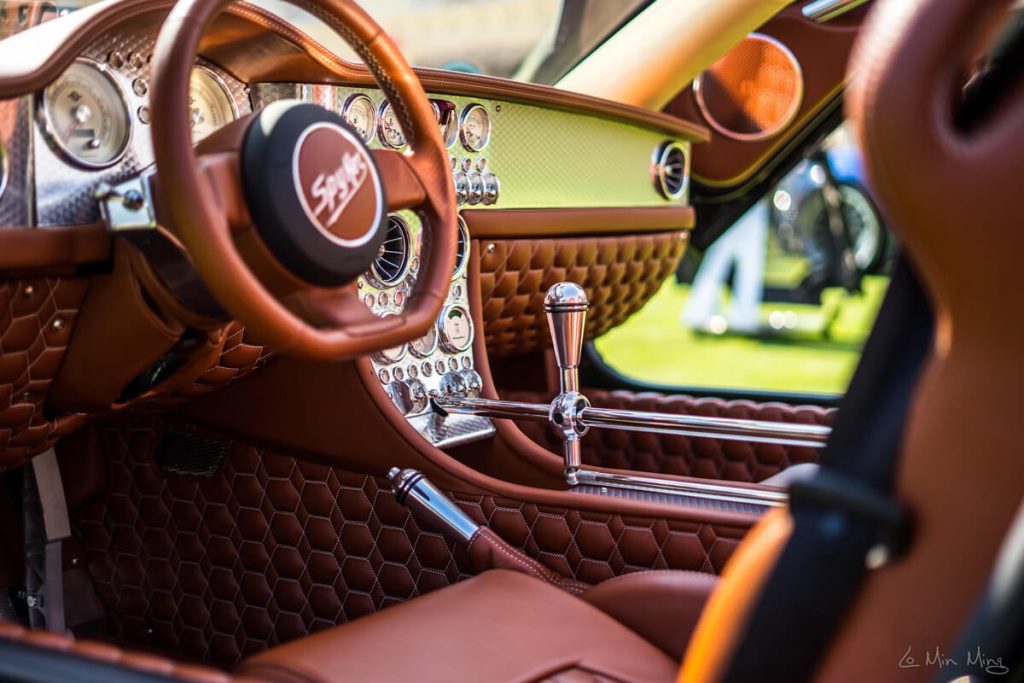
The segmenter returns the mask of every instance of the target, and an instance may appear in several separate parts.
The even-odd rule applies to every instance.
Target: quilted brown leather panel
[[[110,468],[108,491],[89,507],[72,515],[75,532],[86,549],[88,568],[109,614],[114,636],[225,665],[234,664],[242,657],[456,582],[470,574],[468,556],[435,533],[421,530],[405,509],[397,504],[382,480],[232,443],[220,472],[211,479],[162,474],[153,464],[153,452],[164,428],[160,421],[148,421],[99,428]],[[589,584],[628,571],[668,568],[718,572],[745,532],[743,528],[587,513],[489,497],[452,494],[470,515],[487,522],[506,540],[550,568]]]
[[[543,299],[548,288],[558,282],[568,280],[583,285],[590,300],[585,335],[588,340],[597,337],[621,323],[641,308],[673,271],[686,246],[686,233],[673,232],[656,234],[584,238],[493,240],[478,242],[473,248],[480,260],[480,281],[484,330],[488,351],[494,357],[513,355],[549,347],[550,340],[543,308]]]
[[[819,450],[812,448],[610,430],[590,430],[582,441],[584,462],[593,466],[743,482],[759,482],[794,464],[818,461]],[[584,393],[595,407],[821,425],[832,424],[836,409],[813,406],[793,406],[781,403],[759,403],[743,400],[727,401],[715,398],[698,398],[682,395],[668,395],[652,392],[641,393],[585,389]],[[517,425],[540,445],[560,454],[562,446],[560,440],[545,423],[521,422]],[[533,402],[549,402],[552,396],[535,392],[500,392],[503,399]]]
[[[235,679],[221,671],[201,666],[178,663],[155,655],[124,651],[112,645],[97,642],[79,641],[67,635],[43,631],[29,631],[19,625],[9,622],[0,622],[0,639],[20,642],[30,646],[53,650],[107,663],[138,671],[165,676],[173,679],[198,683],[226,683]]]
[[[231,322],[228,327],[223,347],[216,363],[201,375],[189,386],[176,389],[170,397],[160,397],[161,400],[165,398],[189,398],[202,395],[226,386],[248,375],[269,360],[272,354],[261,345],[255,344],[249,340],[246,328],[240,322]]]
[[[81,416],[51,418],[44,414],[44,406],[50,386],[62,362],[87,285],[84,279],[40,278],[0,282],[0,471],[21,464],[30,457],[49,448],[56,440],[81,424]]]

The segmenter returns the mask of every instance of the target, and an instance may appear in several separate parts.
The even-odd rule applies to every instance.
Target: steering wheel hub
[[[247,134],[242,156],[242,174],[247,204],[259,234],[282,265],[298,278],[322,288],[346,285],[367,269],[380,248],[385,236],[386,197],[378,170],[369,150],[338,114],[313,104],[298,102],[279,102],[264,108],[253,121]]]

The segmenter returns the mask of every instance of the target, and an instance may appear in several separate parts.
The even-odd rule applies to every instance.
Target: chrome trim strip
[[[682,435],[695,437],[820,448],[824,446],[831,433],[831,428],[826,426],[796,424],[687,415],[680,415],[584,407],[578,416],[580,424],[586,428],[611,429]],[[468,414],[494,418],[548,421],[551,410],[550,405],[465,397],[435,396],[430,399],[433,409],[440,414]]]
[[[478,416],[505,419],[516,419],[547,422],[549,418],[550,407],[548,405],[480,398],[476,398],[433,395],[430,400],[431,406],[436,413],[445,416],[451,414],[474,415]]]
[[[638,490],[687,496],[726,502],[762,505],[772,507],[785,507],[788,502],[788,494],[783,491],[771,489],[751,489],[729,486],[680,481],[638,475],[609,473],[582,468],[576,473],[580,484]]]
[[[727,440],[738,440],[794,446],[824,447],[832,428],[822,426],[711,417],[586,407],[581,410],[579,419],[586,427],[716,438]]]
[[[869,0],[814,0],[803,7],[801,12],[804,17],[820,23],[825,23],[846,13],[866,3]]]

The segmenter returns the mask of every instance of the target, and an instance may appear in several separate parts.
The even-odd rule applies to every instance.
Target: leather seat
[[[284,683],[326,683],[330,681],[416,681],[420,683],[462,681],[551,681],[560,683],[605,682],[641,683],[675,681],[679,662],[587,602],[536,578],[504,570],[492,570],[465,581],[345,625],[336,627],[254,656],[241,664],[235,674],[260,680]]]

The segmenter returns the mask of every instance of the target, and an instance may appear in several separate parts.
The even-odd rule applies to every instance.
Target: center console
[[[496,431],[488,418],[474,415],[439,416],[430,407],[430,397],[479,396],[483,380],[477,371],[473,350],[475,331],[469,305],[466,267],[470,256],[470,242],[466,226],[460,217],[457,260],[446,302],[434,325],[426,335],[409,343],[374,353],[370,358],[374,372],[399,411],[428,441],[439,447],[449,447],[491,436]],[[365,304],[378,315],[385,317],[399,313],[410,295],[419,270],[419,255],[424,236],[420,219],[410,211],[389,215],[387,236],[380,254],[369,271],[358,279],[357,286]]]

